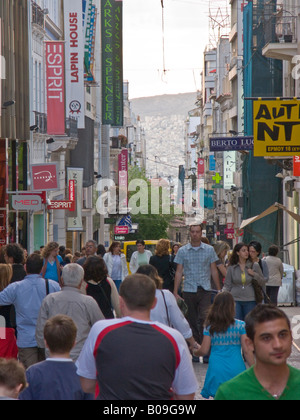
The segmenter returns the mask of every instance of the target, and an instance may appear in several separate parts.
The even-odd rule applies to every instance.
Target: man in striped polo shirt
[[[120,291],[120,303],[124,319],[101,321],[94,325],[77,362],[77,373],[81,378],[83,390],[89,393],[96,393],[96,398],[100,400],[150,400],[193,399],[198,388],[198,383],[192,366],[190,353],[183,337],[179,332],[162,324],[150,322],[150,310],[156,306],[155,292],[156,288],[154,282],[147,276],[136,274],[126,278],[123,282]]]

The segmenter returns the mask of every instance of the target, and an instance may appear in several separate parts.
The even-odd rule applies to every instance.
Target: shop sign
[[[254,102],[253,110],[254,112],[254,155],[263,157],[274,156],[278,157],[283,156],[295,156],[300,154],[300,146],[299,142],[300,134],[300,100],[270,100],[268,101],[258,100]]]
[[[46,41],[46,79],[47,101],[47,133],[51,135],[65,135],[65,64],[64,45],[64,41]]]
[[[33,191],[53,191],[59,189],[58,180],[58,165],[55,163],[48,164],[37,164],[31,165],[32,185]]]
[[[293,169],[293,176],[298,176],[296,177],[300,176],[300,156],[294,156]]]
[[[35,195],[13,195],[12,198],[12,208],[17,211],[30,211],[37,212],[42,210],[42,200],[41,196]]]

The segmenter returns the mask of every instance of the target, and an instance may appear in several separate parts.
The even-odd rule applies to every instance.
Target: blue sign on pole
[[[210,138],[210,151],[213,152],[236,151],[253,151],[254,149],[254,137],[222,137],[218,138]]]

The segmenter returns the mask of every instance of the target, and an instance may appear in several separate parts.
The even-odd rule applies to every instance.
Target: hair
[[[224,292],[217,295],[212,306],[210,308],[205,322],[205,326],[210,328],[210,335],[212,336],[219,333],[226,333],[229,327],[235,323],[235,302],[233,297],[231,293],[227,292]]]
[[[5,247],[5,253],[9,258],[13,258],[14,264],[23,264],[24,262],[24,251],[22,247],[18,244],[10,244]]]
[[[96,250],[97,255],[101,255],[102,257],[106,254],[106,250],[104,246],[105,245],[99,244],[97,248],[97,252]]]
[[[94,282],[99,283],[105,280],[108,276],[108,272],[107,267],[104,261],[101,257],[97,256],[92,256],[88,258],[87,259],[83,265],[84,273],[84,279],[87,283],[90,280],[96,281]]]
[[[25,389],[27,385],[26,378],[25,369],[21,363],[14,359],[8,359],[0,358],[0,386],[10,391],[14,391],[17,386],[22,385],[21,391]]]
[[[144,311],[150,311],[152,307],[155,300],[156,290],[156,286],[153,280],[149,277],[145,275],[139,274],[135,274],[125,278],[121,285],[120,290],[120,294],[129,310],[133,311],[137,310]]]
[[[245,320],[246,324],[246,329],[247,335],[250,340],[254,341],[255,335],[256,326],[263,323],[272,321],[282,319],[286,320],[289,330],[291,329],[291,324],[289,319],[287,315],[281,310],[274,305],[270,304],[264,305],[266,304],[259,304],[247,315]]]
[[[252,241],[251,243],[250,241],[249,248],[252,247],[254,248],[259,255],[259,257],[262,251],[262,246],[259,242],[255,241]]]
[[[203,232],[203,224],[191,224],[193,225],[189,225],[189,230],[190,232],[192,228],[195,227],[200,227]]]
[[[77,334],[77,329],[76,325],[73,320],[69,317],[65,315],[58,315],[49,319],[46,323],[44,329],[44,337],[47,344],[51,353],[63,354],[71,351],[75,343]]]
[[[170,245],[170,241],[166,239],[160,239],[157,244],[155,254],[159,257],[166,256],[164,255],[169,255]]]
[[[121,245],[121,243],[116,241],[114,241],[109,248],[109,251],[112,255],[114,250],[114,249],[119,246]]]
[[[247,245],[243,243],[240,243],[235,246],[232,254],[230,258],[229,264],[232,266],[237,265],[239,262],[239,257],[238,252],[240,252],[243,247],[247,247],[248,249],[248,245]]]
[[[92,243],[97,250],[98,244],[95,240],[94,240],[88,240],[86,243],[86,245],[91,243],[91,245]]]
[[[42,256],[45,260],[46,259],[50,256],[51,252],[55,250],[55,249],[59,249],[59,244],[56,242],[50,242],[43,248],[42,252]]]
[[[137,240],[136,243],[136,247],[139,243],[140,244],[144,246],[145,246],[145,241],[143,240]]]
[[[41,255],[34,253],[27,258],[26,265],[26,270],[27,274],[40,274],[42,270],[44,263],[43,265],[43,260],[41,256]]]
[[[10,284],[13,274],[12,268],[11,265],[7,264],[0,264],[0,291],[2,291]]]
[[[226,242],[222,241],[218,241],[214,246],[214,249],[218,257],[220,258],[220,255],[225,251],[227,251],[227,253],[230,249],[230,245]]]
[[[275,258],[278,254],[279,252],[279,247],[275,245],[272,245],[269,249],[269,256],[275,256]]]
[[[72,263],[67,265],[63,268],[62,275],[62,277],[64,286],[74,287],[75,288],[79,287],[80,284],[84,277],[84,271],[83,269],[80,265]]]
[[[142,274],[147,276],[151,278],[155,283],[157,289],[162,290],[163,286],[163,280],[159,275],[157,269],[153,266],[149,264],[146,265],[140,266],[137,271],[137,274]]]
[[[201,242],[205,244],[210,245],[210,242],[208,238],[203,236],[201,239]]]
[[[174,250],[174,249],[176,245],[179,249],[183,246],[179,243],[174,243],[172,246],[172,255],[173,255],[175,251]]]

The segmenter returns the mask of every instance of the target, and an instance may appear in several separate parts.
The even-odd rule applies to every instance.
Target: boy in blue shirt
[[[74,347],[77,333],[77,327],[70,317],[63,315],[57,315],[46,322],[44,332],[45,345],[50,350],[50,357],[45,361],[32,366],[27,370],[26,375],[29,386],[20,396],[19,400],[33,400],[37,401],[56,400],[94,400],[93,395],[84,393],[81,387],[80,380],[76,373],[76,368],[74,363],[70,357],[70,350]]]

